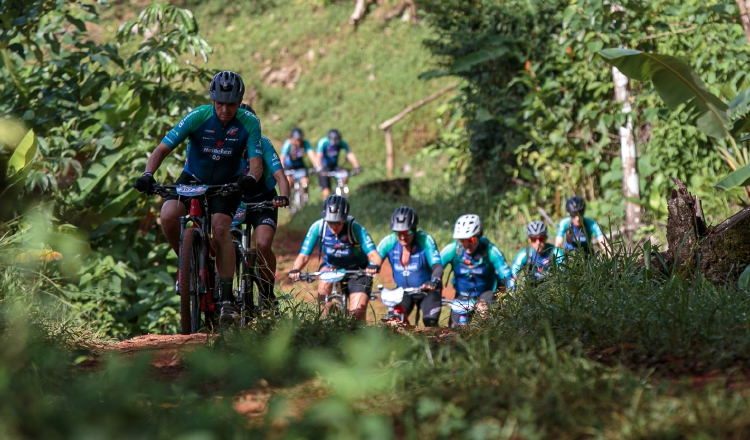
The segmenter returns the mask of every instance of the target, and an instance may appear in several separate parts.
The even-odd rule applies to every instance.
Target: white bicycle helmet
[[[479,235],[482,231],[481,221],[478,215],[472,214],[467,214],[459,217],[455,223],[453,237],[455,239],[467,239]]]

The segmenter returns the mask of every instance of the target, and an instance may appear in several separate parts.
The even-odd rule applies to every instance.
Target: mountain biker
[[[351,163],[354,168],[352,175],[361,172],[361,168],[356,157],[346,142],[342,139],[338,129],[331,129],[326,136],[318,140],[316,147],[318,172],[322,171],[331,172],[339,169],[338,164],[339,154],[341,150],[345,150],[347,160]],[[331,178],[319,175],[319,182],[322,192],[323,199],[327,199],[330,193],[331,182]]]
[[[522,270],[526,271],[527,275],[536,281],[542,279],[551,266],[562,263],[564,254],[562,250],[546,242],[547,238],[547,228],[543,221],[538,220],[534,220],[527,226],[526,231],[527,238],[529,245],[517,253],[512,264],[511,269],[514,280],[517,280]]]
[[[307,188],[309,180],[306,174],[306,167],[303,159],[306,153],[311,163],[314,168],[320,168],[317,158],[309,142],[305,139],[302,129],[295,127],[290,134],[290,138],[283,143],[280,155],[283,167],[288,170],[305,170],[305,176],[300,181],[303,187]],[[291,188],[294,184],[294,177],[290,175],[288,178],[289,185]]]
[[[418,216],[415,210],[407,206],[402,206],[394,211],[391,217],[390,229],[394,232],[387,236],[379,243],[377,249],[382,259],[388,258],[391,264],[394,280],[398,287],[417,287],[426,292],[421,299],[414,298],[410,295],[404,295],[402,302],[408,317],[414,307],[416,302],[422,312],[424,327],[437,327],[442,306],[441,300],[443,265],[433,237],[417,228],[418,224]]]
[[[247,211],[244,223],[253,227],[253,236],[260,261],[258,265],[260,270],[259,304],[273,305],[275,301],[274,289],[276,266],[276,257],[272,249],[272,245],[278,223],[278,211],[266,209],[258,211]],[[257,186],[249,192],[244,194],[242,200],[246,203],[257,203],[272,200],[275,208],[289,206],[289,188],[280,159],[270,140],[262,135],[261,142],[261,149],[263,157],[263,175]],[[255,113],[248,104],[242,104],[241,108]],[[278,194],[275,188],[278,184]]]
[[[319,270],[333,270],[341,268],[348,270],[366,269],[368,275],[373,275],[379,271],[382,260],[371,237],[365,228],[348,215],[349,204],[346,198],[338,195],[331,195],[324,202],[321,219],[311,224],[292,269],[288,275],[291,280],[299,279],[301,270],[306,266],[315,247],[319,245],[324,259]],[[348,278],[349,311],[357,320],[365,320],[367,306],[372,285],[372,277],[364,276]],[[318,287],[318,299],[322,302],[331,291],[333,284],[320,281]],[[331,304],[325,304],[327,309]]]
[[[182,173],[174,183],[179,184],[188,184],[194,181],[206,185],[237,183],[242,192],[248,192],[253,189],[263,172],[261,147],[261,127],[259,119],[250,112],[238,109],[246,89],[240,75],[230,71],[223,71],[216,74],[209,85],[210,98],[213,104],[200,106],[187,114],[163,139],[149,157],[144,174],[135,181],[134,187],[143,193],[152,193],[155,182],[153,175],[167,156],[187,138],[188,142],[185,165]],[[242,198],[241,191],[224,196],[213,196],[208,199],[208,210],[212,215],[211,220],[222,301],[233,301],[232,285],[235,266],[235,253],[230,232],[232,219]],[[164,234],[170,246],[179,256],[180,236],[180,217],[186,215],[188,208],[185,200],[174,194],[167,197],[161,209],[161,223]]]
[[[566,211],[571,215],[561,220],[556,231],[555,246],[568,252],[581,250],[587,255],[593,253],[592,245],[598,244],[603,252],[609,255],[609,245],[599,225],[592,219],[584,217],[585,207],[585,200],[581,197],[576,195],[567,199],[566,204]]]
[[[444,268],[451,264],[454,272],[453,283],[456,290],[456,297],[468,297],[477,301],[476,310],[481,314],[485,313],[489,305],[495,301],[495,291],[498,286],[498,281],[504,280],[508,288],[513,288],[514,284],[510,269],[502,252],[483,235],[480,217],[471,213],[459,217],[454,226],[453,238],[456,239],[441,250],[441,260]],[[452,312],[451,317],[451,326],[456,324],[457,316]]]

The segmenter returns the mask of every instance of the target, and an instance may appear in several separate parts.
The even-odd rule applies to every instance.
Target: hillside
[[[375,8],[357,28],[347,23],[353,7],[351,3],[324,5],[318,0],[306,0],[291,2],[254,2],[252,6],[237,3],[220,5],[186,0],[181,5],[192,10],[201,27],[201,33],[215,50],[207,63],[198,65],[211,70],[233,70],[240,73],[248,86],[246,98],[260,114],[264,132],[278,148],[293,127],[300,126],[312,142],[325,135],[330,128],[337,127],[368,169],[382,168],[384,159],[384,139],[377,125],[396,114],[407,106],[444,87],[449,80],[419,81],[418,75],[432,67],[429,52],[422,47],[422,42],[430,33],[424,22],[413,25],[397,19],[386,21],[383,16],[396,2],[383,2],[382,6]],[[436,111],[441,102],[436,102],[409,116],[394,128],[394,143],[398,152],[397,167],[403,166],[407,159],[435,137],[437,132]],[[121,21],[133,17],[144,2],[122,2],[103,13],[106,33],[112,33]],[[370,173],[366,179],[378,177]]]

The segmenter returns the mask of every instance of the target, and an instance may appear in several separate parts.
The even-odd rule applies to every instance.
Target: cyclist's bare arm
[[[562,249],[563,243],[564,243],[564,239],[561,237],[556,237],[555,239],[554,246],[558,248]]]
[[[289,183],[284,173],[283,169],[274,172],[274,177],[277,183],[279,190],[279,195],[289,198],[290,190]]]
[[[606,238],[607,237],[602,236],[601,238],[595,240],[595,243],[598,243],[602,251],[605,255],[610,256],[610,249],[609,244]]]
[[[373,250],[367,254],[368,260],[371,265],[381,266],[382,262],[382,258],[377,250]],[[375,272],[368,268],[367,272],[371,274],[374,274]]]
[[[359,168],[359,164],[357,159],[354,153],[352,152],[348,152],[346,156],[348,161],[351,163],[354,168]]]
[[[315,154],[317,159],[316,162],[314,164],[318,169],[322,168],[322,164],[323,154],[322,152],[319,152]]]
[[[295,261],[293,265],[292,270],[302,271],[305,267],[309,261],[309,256],[303,254],[299,254]],[[289,277],[294,280],[299,279],[299,273],[294,274],[290,273]]]
[[[317,169],[321,167],[319,156],[312,150],[314,149],[311,149],[307,151],[307,155],[313,167]],[[284,163],[283,160],[282,158],[282,163]]]
[[[163,161],[172,151],[166,144],[162,142],[157,147],[150,155],[146,167],[145,172],[149,173],[153,173],[159,168]]]
[[[249,171],[248,175],[253,176],[257,182],[261,179],[263,171],[263,159],[260,157],[256,158],[251,158],[249,161]]]

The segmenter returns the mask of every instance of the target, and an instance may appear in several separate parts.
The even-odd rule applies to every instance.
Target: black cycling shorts
[[[278,209],[269,209],[265,209],[258,211],[253,211],[247,210],[244,224],[252,226],[254,229],[262,225],[270,226],[275,230],[277,229],[278,215]],[[251,200],[245,200],[245,203],[256,203],[273,200],[277,195],[276,189],[274,189],[265,193],[255,197]]]
[[[209,213],[214,214],[221,213],[233,217],[239,206],[242,196],[240,191],[225,196],[217,195],[208,197],[208,207]],[[189,184],[193,181],[196,181],[195,177],[183,171],[182,173],[175,182],[176,185],[183,184]],[[189,199],[175,194],[173,194],[166,197],[164,201],[171,200],[179,200],[185,205],[187,213],[189,210]]]
[[[331,187],[331,182],[333,178],[334,177],[325,177],[319,174],[318,177],[319,184],[321,189],[330,189]],[[337,166],[333,167],[324,167],[321,171],[330,172],[340,170],[341,168]]]
[[[481,294],[477,297],[476,298],[476,302],[483,302],[488,304],[492,304],[496,301],[495,292],[491,291],[486,291]]]
[[[406,311],[407,316],[411,313],[415,305],[419,306],[421,311],[423,320],[430,319],[439,320],[442,306],[442,294],[441,290],[436,290],[413,296],[405,294],[403,298],[402,303]]]

